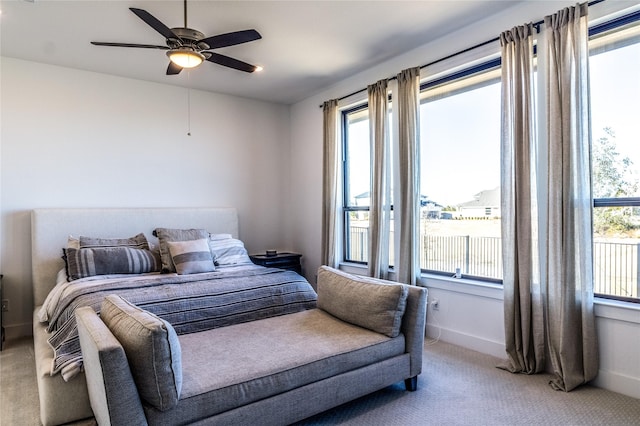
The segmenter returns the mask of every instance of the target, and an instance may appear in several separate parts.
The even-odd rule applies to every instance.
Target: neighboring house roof
[[[424,195],[421,195],[420,198],[420,202],[422,207],[428,206],[428,205],[432,207],[440,208],[444,207],[442,205],[432,200],[428,199],[428,197]]]
[[[482,191],[474,196],[475,199],[470,201],[459,204],[458,207],[464,208],[465,207],[500,207],[500,187],[496,187],[495,189]]]
[[[442,205],[434,201],[428,199],[428,197],[424,195],[420,195],[420,202],[422,207],[429,205],[433,207],[443,207]],[[370,198],[370,193],[371,192],[367,191],[355,196],[354,195],[354,199],[365,199]]]

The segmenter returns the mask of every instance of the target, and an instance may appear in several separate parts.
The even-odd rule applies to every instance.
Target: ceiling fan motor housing
[[[174,34],[184,40],[197,41],[206,37],[202,32],[189,28],[179,27],[181,28],[171,28]]]
[[[205,43],[198,43],[198,41],[204,39],[205,35],[201,32],[194,29],[181,27],[179,28],[171,28],[174,34],[180,38],[179,40],[168,39],[166,43],[170,44],[173,42],[178,43],[178,46],[184,44],[192,45],[200,49],[207,49],[210,47]],[[183,42],[188,42],[186,43],[180,43],[180,40]]]

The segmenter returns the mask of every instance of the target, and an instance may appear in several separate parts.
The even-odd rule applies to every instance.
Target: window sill
[[[640,304],[613,300],[596,297],[594,301],[594,310],[596,317],[598,317],[627,322],[635,324],[640,324]]]
[[[502,285],[484,282],[465,278],[459,279],[445,276],[430,274],[422,274],[419,280],[419,285],[426,287],[440,289],[448,291],[473,295],[481,297],[503,300],[503,289]],[[613,300],[596,297],[594,303],[594,309],[596,317],[632,323],[635,324],[640,324],[640,304]],[[368,270],[366,265],[351,263],[342,263],[339,268],[349,273],[363,275],[367,275]],[[394,273],[391,271],[391,278],[394,279]]]
[[[431,274],[422,274],[419,283],[422,286],[478,296],[488,298],[503,300],[503,290],[502,285],[476,280],[464,278],[457,278]]]
[[[418,281],[418,285],[425,287],[442,289],[444,290],[485,297],[502,300],[503,296],[502,285],[493,283],[463,278],[456,278],[433,274],[425,274],[423,273]],[[346,272],[361,275],[367,275],[368,269],[366,265],[345,262],[340,264],[339,268]],[[390,273],[390,279],[395,279],[395,274],[392,270]]]

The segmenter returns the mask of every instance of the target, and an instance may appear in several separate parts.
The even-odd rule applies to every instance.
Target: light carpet
[[[417,392],[406,392],[402,384],[395,385],[305,420],[297,425],[568,425],[640,425],[640,400],[591,386],[584,386],[568,393],[555,391],[548,385],[551,375],[537,375],[531,376],[512,374],[494,367],[499,363],[499,359],[443,342],[425,346],[423,372],[419,378]],[[6,342],[4,351],[0,352],[0,425],[39,425],[39,410],[35,375],[33,347],[30,338]],[[86,425],[95,424],[91,419],[77,424]]]

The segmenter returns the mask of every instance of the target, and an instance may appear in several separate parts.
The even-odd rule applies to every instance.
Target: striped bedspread
[[[310,284],[302,277],[294,272],[253,266],[249,268],[190,275],[163,274],[141,277],[88,282],[84,285],[68,285],[59,297],[58,302],[49,317],[48,331],[52,333],[48,341],[55,352],[51,375],[60,372],[65,380],[72,378],[82,369],[82,359],[74,312],[77,307],[90,306],[98,313],[104,297],[110,294],[116,294],[168,321],[180,335],[315,308],[316,304],[316,294]]]

